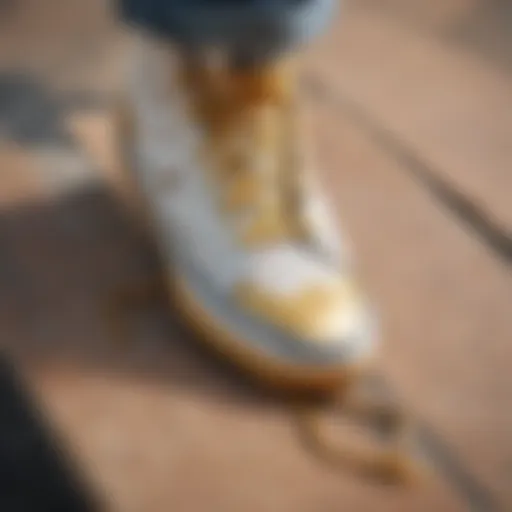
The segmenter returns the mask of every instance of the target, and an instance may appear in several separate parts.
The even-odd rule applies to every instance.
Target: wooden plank
[[[335,93],[352,102],[421,159],[435,175],[472,202],[490,222],[494,223],[510,235],[512,228],[512,204],[509,199],[512,187],[512,83],[509,76],[490,67],[485,67],[468,53],[445,44],[429,36],[370,9],[351,8],[318,47],[310,60],[310,66]]]

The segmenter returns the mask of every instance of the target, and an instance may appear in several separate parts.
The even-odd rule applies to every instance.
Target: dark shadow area
[[[168,300],[163,294],[137,310],[127,310],[129,334],[121,339],[115,333],[108,311],[118,291],[153,279],[159,275],[160,267],[151,243],[120,203],[106,190],[98,186],[66,197],[58,202],[34,204],[0,214],[0,319],[2,330],[8,333],[5,349],[19,362],[40,367],[57,365],[61,367],[148,380],[167,386],[177,386],[224,401],[234,401],[242,405],[268,404],[273,400],[215,355],[206,350],[178,324]]]
[[[126,311],[129,333],[121,339],[116,333],[108,311],[119,290],[153,279],[161,270],[152,244],[123,206],[109,191],[98,185],[61,198],[57,201],[43,200],[0,212],[0,348],[4,351],[0,363],[0,511],[80,512],[100,509],[61,441],[42,411],[26,395],[9,365],[12,361],[22,371],[61,369],[143,381],[207,396],[210,400],[250,407],[267,407],[277,400],[255,386],[219,357],[207,351],[179,325],[163,292],[138,310]],[[76,148],[77,143],[66,128],[66,119],[73,110],[103,108],[109,99],[80,92],[63,96],[30,76],[10,72],[0,74],[0,137],[29,149],[33,147]]]
[[[0,72],[0,133],[3,138],[27,146],[47,146],[65,148],[71,148],[76,146],[74,141],[65,124],[66,120],[73,111],[103,107],[106,103],[107,99],[89,92],[83,92],[79,91],[67,94],[58,94],[35,77],[27,74],[13,70]]]
[[[27,394],[13,368],[4,359],[0,357],[0,509],[4,512],[87,512],[101,510],[99,499],[94,496],[68,455],[62,450],[61,446],[44,417]]]
[[[24,206],[14,210],[0,212],[0,328],[3,353],[24,372],[36,370],[51,371],[55,367],[73,372],[95,373],[112,378],[126,378],[200,394],[223,403],[246,407],[272,407],[280,400],[250,382],[234,368],[207,350],[179,326],[165,298],[157,296],[139,311],[127,311],[131,333],[123,340],[117,337],[110,324],[107,308],[116,290],[152,278],[160,269],[153,248],[144,234],[110,193],[99,186],[66,197],[59,201]],[[60,463],[57,456],[65,451],[55,435],[47,435],[48,441],[41,440],[50,429],[48,424],[41,426],[41,414],[21,394],[5,364],[0,358],[0,511],[23,511],[76,512],[96,510],[70,464]],[[13,505],[3,502],[12,498]]]

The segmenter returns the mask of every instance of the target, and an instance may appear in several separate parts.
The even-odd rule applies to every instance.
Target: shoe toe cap
[[[306,265],[300,265],[296,258],[289,258],[287,263],[281,261],[278,268],[275,262],[268,261],[269,268],[256,270],[252,276],[239,284],[236,290],[236,299],[239,305],[254,316],[260,321],[271,325],[315,353],[358,357],[362,352],[367,353],[373,343],[373,316],[369,310],[367,303],[351,276],[342,274],[338,269],[330,268],[321,263],[306,261]]]

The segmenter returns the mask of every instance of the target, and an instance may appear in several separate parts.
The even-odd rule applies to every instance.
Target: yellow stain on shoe
[[[333,281],[331,285],[318,285],[296,294],[284,296],[274,292],[263,290],[254,283],[246,283],[236,286],[235,297],[246,310],[267,321],[302,339],[320,343],[331,341],[332,320],[334,316],[339,318],[346,314],[351,315],[358,304],[360,299],[355,286],[347,280]]]
[[[299,391],[312,392],[331,392],[352,381],[374,363],[370,357],[349,363],[343,362],[337,362],[329,365],[297,364],[267,354],[253,345],[250,341],[237,337],[224,326],[218,323],[197,301],[183,280],[175,275],[168,283],[169,290],[172,290],[172,302],[175,307],[192,331],[201,336],[202,340],[216,351],[257,378],[261,383],[277,389],[294,393]]]

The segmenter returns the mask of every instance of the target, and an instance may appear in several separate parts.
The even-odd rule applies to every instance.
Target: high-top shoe
[[[369,359],[374,350],[374,322],[362,293],[356,285],[345,247],[314,173],[307,161],[300,138],[295,62],[285,59],[258,66],[232,65],[220,55],[190,55],[147,36],[139,36],[133,56],[129,87],[123,105],[122,144],[130,153],[129,163],[157,239],[176,306],[194,330],[201,331],[203,338],[238,364],[273,383],[294,387],[319,388],[334,386],[352,370]]]

